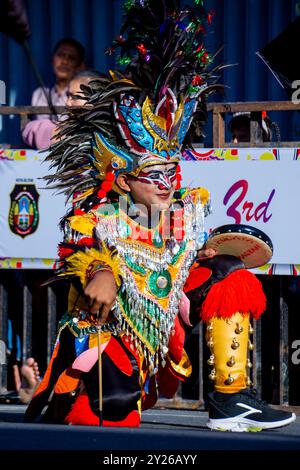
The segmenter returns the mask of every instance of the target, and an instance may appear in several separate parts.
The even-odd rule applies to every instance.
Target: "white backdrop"
[[[48,173],[48,166],[42,163],[44,154],[33,151],[13,151],[7,150],[0,153],[0,258],[9,258],[40,259],[51,260],[56,259],[57,245],[61,238],[61,234],[58,225],[60,219],[66,211],[64,195],[54,196],[53,191],[48,189],[43,189],[47,185],[40,178]],[[28,181],[35,186],[39,195],[38,203],[39,217],[39,223],[35,232],[23,238],[10,230],[8,217],[11,201],[10,194],[13,190],[16,184],[24,183],[25,186]],[[19,260],[18,263],[22,263],[22,267],[26,267],[26,261]],[[42,267],[47,267],[51,261],[42,263]]]
[[[211,192],[213,214],[206,219],[206,229],[210,231],[220,225],[238,223],[252,225],[262,230],[271,238],[274,248],[272,263],[281,264],[300,264],[300,161],[242,161],[238,162],[228,161],[221,162],[205,161],[202,162],[185,162],[182,166],[183,180],[192,187],[203,185]]]
[[[300,195],[299,188],[300,176],[299,149],[198,149],[197,153],[187,155],[191,161],[181,162],[183,184],[193,187],[204,186],[211,192],[213,214],[206,219],[206,229],[208,233],[219,225],[239,223],[252,225],[264,231],[272,240],[274,247],[274,255],[270,264],[259,271],[265,273],[300,274],[300,223],[299,219]],[[66,211],[64,195],[54,195],[52,190],[42,189],[45,185],[39,178],[47,173],[47,166],[41,163],[45,155],[32,150],[0,150],[0,268],[47,268],[54,266],[58,241],[62,240],[58,226],[60,218]],[[32,179],[39,194],[39,225],[35,232],[23,238],[13,233],[9,228],[8,217],[11,202],[10,194],[19,179]]]

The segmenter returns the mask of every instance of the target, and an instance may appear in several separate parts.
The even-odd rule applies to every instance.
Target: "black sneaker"
[[[218,392],[214,392],[209,395],[208,403],[209,419],[206,426],[213,430],[241,432],[255,432],[264,429],[268,429],[275,428],[287,425],[296,420],[296,414],[274,409],[269,406],[263,401],[257,398],[255,392],[246,389],[233,394],[226,394]]]

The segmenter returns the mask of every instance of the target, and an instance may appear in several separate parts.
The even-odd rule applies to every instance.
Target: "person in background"
[[[71,38],[64,38],[59,41],[54,48],[52,61],[55,78],[55,84],[51,89],[47,88],[43,90],[40,86],[33,93],[31,103],[32,106],[48,106],[48,102],[45,93],[49,95],[51,101],[54,106],[66,106],[68,87],[71,80],[77,72],[81,71],[84,67],[85,49],[79,42]],[[42,150],[49,146],[50,140],[57,125],[57,117],[49,115],[36,115],[35,119],[26,124],[22,132],[23,141],[30,146]]]
[[[238,112],[233,115],[231,120],[228,125],[229,132],[231,133],[231,142],[236,143],[250,142],[250,132],[251,112]],[[262,111],[262,130],[263,142],[270,142],[274,137],[276,141],[280,141],[280,131],[278,125],[274,122],[267,116],[266,112]]]
[[[86,103],[86,99],[81,88],[81,85],[88,85],[91,81],[99,79],[100,75],[98,71],[92,70],[86,70],[76,74],[70,82],[67,93],[67,97],[66,106],[69,107],[78,106],[82,106]]]

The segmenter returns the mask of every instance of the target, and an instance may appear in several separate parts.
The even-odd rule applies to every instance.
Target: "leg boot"
[[[206,338],[211,353],[208,363],[213,366],[210,376],[215,385],[215,391],[209,395],[208,405],[209,411],[209,420],[207,425],[210,429],[241,432],[246,431],[258,431],[287,425],[296,419],[296,414],[270,408],[265,402],[256,397],[255,391],[249,389],[250,381],[246,371],[251,365],[248,356],[249,340],[249,334],[251,330],[249,319],[249,314],[236,313],[230,318],[225,319],[217,317],[208,320]]]

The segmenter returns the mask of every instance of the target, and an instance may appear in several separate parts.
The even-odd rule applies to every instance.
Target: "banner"
[[[300,197],[298,186],[300,179],[300,150],[291,148],[271,149],[246,149],[199,149],[185,154],[186,161],[181,162],[181,166],[184,186],[194,187],[203,186],[210,190],[213,213],[206,220],[206,229],[207,235],[219,225],[238,223],[254,226],[264,231],[272,240],[274,247],[274,254],[270,264],[254,271],[269,274],[300,274],[300,224],[298,216]],[[0,268],[50,268],[55,267],[57,245],[62,236],[58,227],[60,218],[66,213],[65,198],[61,195],[55,195],[52,190],[45,189],[45,183],[40,178],[49,172],[48,167],[41,163],[46,154],[31,150],[0,150]]]
[[[66,211],[64,195],[55,195],[53,191],[45,188],[46,184],[42,177],[49,173],[48,165],[42,163],[46,154],[31,150],[18,150],[0,149],[0,259],[0,267],[31,267],[52,268],[57,254],[57,244],[61,239],[62,235],[58,227],[60,219]]]

